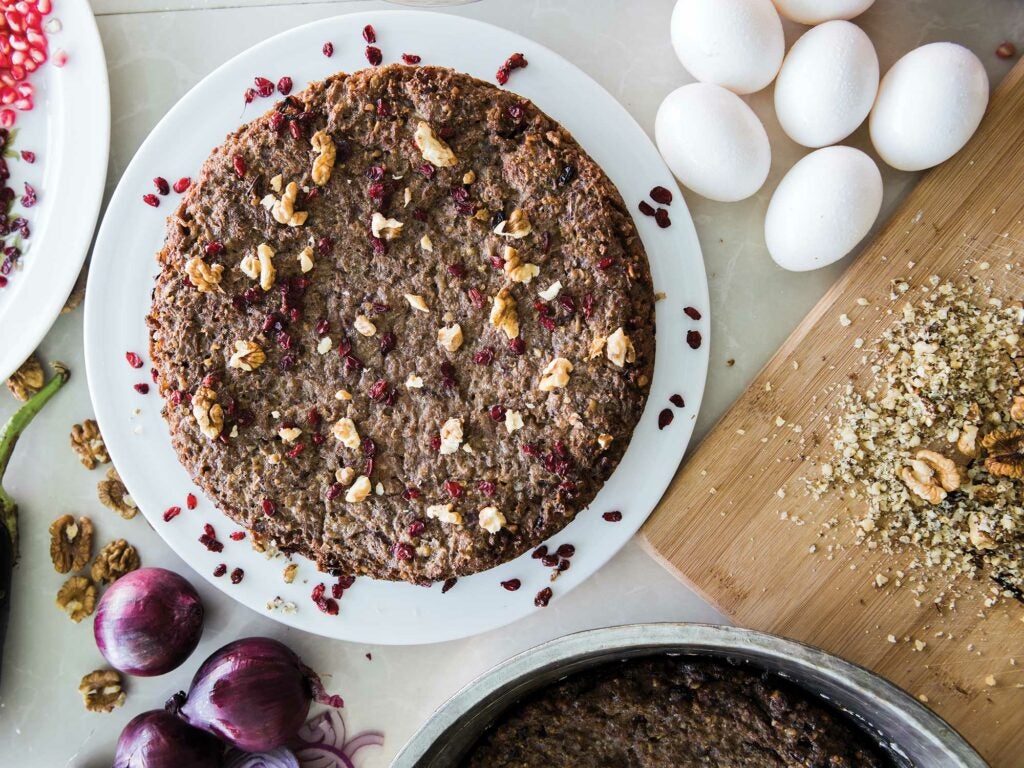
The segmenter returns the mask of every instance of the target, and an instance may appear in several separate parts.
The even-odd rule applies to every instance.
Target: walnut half
[[[95,608],[97,596],[97,588],[90,578],[82,576],[73,576],[66,580],[57,594],[56,603],[76,623],[92,614]]]
[[[899,475],[901,479],[914,494],[934,505],[941,503],[949,492],[958,489],[961,483],[960,470],[953,461],[934,451],[921,449],[910,462],[911,467],[904,467]]]
[[[217,403],[217,393],[206,386],[199,388],[192,399],[193,415],[202,433],[210,440],[217,440],[223,428],[223,410],[221,405]]]
[[[30,355],[28,359],[15,371],[7,381],[7,386],[16,399],[24,402],[41,389],[45,381],[45,376],[41,365],[35,355]]]
[[[1018,429],[1007,432],[997,431],[988,433],[982,440],[982,447],[989,453],[985,459],[985,467],[992,475],[1017,479],[1024,479],[1024,430]]]
[[[141,564],[137,550],[123,539],[117,539],[107,544],[99,553],[91,568],[91,577],[96,583],[101,584],[111,583],[128,573],[139,568]]]
[[[53,521],[49,529],[51,539],[50,546],[51,559],[57,573],[63,574],[82,569],[88,562],[92,555],[93,525],[88,517],[81,517],[76,521],[72,515],[64,515]]]
[[[82,464],[88,469],[93,469],[99,464],[109,463],[110,458],[97,424],[93,419],[87,419],[80,424],[76,424],[71,428],[70,439],[72,448],[77,453]]]
[[[115,708],[122,706],[126,699],[126,694],[123,689],[121,676],[117,671],[110,669],[92,671],[82,678],[79,688],[88,711],[109,713]]]
[[[106,478],[97,484],[97,493],[99,501],[109,509],[113,510],[126,520],[134,518],[138,511],[138,507],[128,493],[115,468],[111,467],[106,474]]]

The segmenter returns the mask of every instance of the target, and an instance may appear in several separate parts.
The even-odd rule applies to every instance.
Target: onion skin
[[[234,747],[245,752],[266,752],[283,745],[296,734],[307,718],[313,696],[310,672],[295,653],[278,641],[263,637],[251,637],[232,642],[215,652],[202,664],[194,677],[188,694],[178,713],[190,725],[207,731]]]
[[[154,676],[164,674],[180,666],[194,651],[202,635],[204,610],[200,597],[192,585],[180,575],[161,568],[141,568],[122,576],[107,588],[99,604],[94,622],[94,635],[98,649],[110,665],[124,673],[137,676]]]
[[[127,724],[119,737],[113,768],[221,768],[223,747],[212,735],[189,726],[173,715],[162,710],[152,710],[138,715]]]

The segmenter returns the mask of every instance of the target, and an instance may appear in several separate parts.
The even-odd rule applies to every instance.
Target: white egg
[[[776,114],[783,129],[796,143],[815,148],[835,144],[850,135],[867,117],[873,105],[879,84],[879,66],[875,49],[867,35],[857,26],[847,21],[828,21],[808,31],[798,39],[787,54],[776,81],[774,95]]]
[[[825,21],[841,19],[846,20],[852,19],[865,11],[873,4],[874,0],[773,0],[779,13],[790,20],[807,25],[815,25]]]
[[[882,79],[869,122],[871,139],[877,152],[886,163],[900,170],[915,171],[926,169],[943,162],[958,152],[975,132],[986,110],[989,94],[989,82],[983,65],[971,51],[955,43],[932,43],[915,49],[898,60]]]
[[[774,79],[782,62],[785,46],[781,21],[771,0],[677,0],[671,19],[671,40],[679,60],[696,80],[720,85],[739,94],[747,94],[763,89]]]
[[[682,87],[669,94],[659,107],[655,123],[656,142],[663,158],[681,183],[700,195],[716,201],[731,202],[743,199],[755,193],[764,183],[770,167],[771,153],[767,134],[762,123],[747,104],[736,94],[716,85],[704,83],[694,83]]]
[[[808,271],[829,265],[849,253],[866,235],[877,218],[881,206],[883,190],[881,175],[874,161],[862,151],[847,146],[833,146],[814,151],[797,162],[782,179],[771,198],[765,220],[765,239],[770,255],[779,266],[792,271]]]

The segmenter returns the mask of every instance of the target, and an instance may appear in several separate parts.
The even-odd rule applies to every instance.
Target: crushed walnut
[[[527,214],[521,208],[515,208],[507,218],[502,220],[494,229],[494,233],[503,236],[515,239],[521,239],[532,233],[532,227]]]
[[[454,454],[458,449],[463,440],[463,423],[461,418],[448,418],[442,426],[440,432],[441,443],[439,451],[441,455],[447,455]]]
[[[126,520],[134,518],[138,511],[138,506],[129,495],[125,486],[115,468],[107,469],[106,478],[97,484],[97,495],[100,502],[109,509],[113,510]]]
[[[185,273],[194,287],[200,292],[215,292],[222,293],[223,289],[219,286],[224,268],[221,264],[209,265],[200,255],[187,260],[184,266]]]
[[[531,280],[539,275],[539,267],[534,264],[522,261],[520,257],[517,249],[511,246],[506,246],[504,253],[504,271],[513,282],[529,284]]]
[[[82,464],[88,469],[93,469],[99,464],[109,463],[110,458],[97,424],[93,419],[87,419],[81,423],[73,426],[70,433],[70,440],[73,450],[77,453]]]
[[[257,342],[249,340],[238,340],[234,342],[235,350],[230,357],[228,361],[228,367],[250,372],[261,366],[266,360],[266,355]]]
[[[331,431],[334,437],[345,446],[351,449],[356,449],[360,447],[361,443],[361,438],[352,419],[343,416],[332,426]]]
[[[371,480],[363,474],[355,480],[346,493],[345,501],[349,503],[358,503],[363,501],[371,494]]]
[[[72,515],[64,515],[54,520],[49,527],[51,560],[57,573],[63,574],[80,570],[85,567],[92,555],[93,527],[91,520],[87,517],[81,517],[76,521]]]
[[[412,309],[422,312],[428,313],[429,309],[425,301],[422,296],[414,294],[404,294],[404,297]]]
[[[463,342],[463,333],[460,325],[457,323],[450,326],[440,328],[437,332],[437,341],[438,345],[447,351],[453,353],[457,351],[461,346]]]
[[[298,196],[299,188],[297,182],[289,182],[285,187],[280,200],[273,195],[268,195],[262,199],[262,205],[270,211],[273,219],[279,223],[292,227],[302,226],[308,218],[308,211],[296,211],[295,206]]]
[[[108,713],[124,704],[126,697],[120,673],[111,669],[95,670],[84,676],[79,684],[79,692],[82,694],[86,709],[91,712],[97,712]]]
[[[114,582],[122,576],[139,568],[141,564],[137,550],[123,539],[118,539],[108,543],[98,554],[91,568],[90,574],[94,582],[101,585]]]
[[[276,251],[266,243],[262,243],[257,246],[256,253],[246,255],[240,263],[239,268],[246,276],[258,281],[262,290],[268,291],[273,287],[276,271],[273,261]]]
[[[570,375],[573,370],[573,364],[568,360],[561,357],[557,357],[550,362],[545,368],[542,373],[538,385],[538,389],[543,392],[549,392],[557,388],[564,388],[569,382]]]
[[[479,510],[479,515],[478,519],[480,527],[488,532],[494,534],[501,530],[506,525],[506,518],[495,506],[488,506]]]
[[[387,241],[393,240],[400,234],[403,227],[403,223],[393,218],[388,218],[379,212],[374,212],[371,218],[371,233],[373,237],[383,239]]]
[[[458,159],[447,143],[437,136],[430,125],[424,121],[419,121],[413,136],[414,142],[425,160],[437,167],[451,167],[457,165]]]
[[[30,355],[14,373],[6,381],[7,387],[14,397],[20,401],[24,402],[41,389],[45,382],[45,375],[42,367],[35,355]]]
[[[81,576],[72,576],[64,582],[57,595],[56,600],[57,605],[76,623],[92,614],[96,606],[97,594],[96,586],[89,577]]]
[[[453,510],[453,504],[449,503],[447,504],[430,505],[426,507],[425,511],[428,518],[440,520],[440,522],[460,526],[464,523],[461,513]]]
[[[616,366],[622,368],[627,363],[634,363],[636,358],[634,346],[631,341],[620,326],[606,339],[606,354],[608,359]]]
[[[313,150],[318,153],[312,162],[311,177],[313,182],[319,186],[325,185],[329,180],[336,161],[336,147],[332,138],[325,131],[321,130],[314,133],[311,139],[311,145]]]
[[[519,331],[518,313],[516,307],[515,301],[507,288],[502,288],[494,297],[489,316],[490,323],[503,332],[510,339],[518,337]]]
[[[201,386],[194,395],[192,401],[192,407],[193,415],[202,433],[210,440],[216,440],[222,432],[224,422],[222,406],[217,401],[217,393],[208,387]]]
[[[293,583],[298,569],[298,563],[290,563],[283,569],[283,580],[289,584]]]

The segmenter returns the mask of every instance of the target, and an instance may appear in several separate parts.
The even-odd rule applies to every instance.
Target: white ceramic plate
[[[0,326],[6,330],[4,344],[0,345],[0,379],[6,379],[34,350],[57,317],[77,279],[89,247],[102,200],[108,159],[110,120],[109,95],[105,57],[93,15],[87,0],[57,0],[48,19],[59,18],[61,30],[47,33],[51,58],[58,48],[67,52],[68,61],[62,69],[48,61],[29,78],[35,89],[34,110],[18,113],[14,151],[29,150],[36,152],[36,163],[30,165],[19,159],[8,159],[12,174],[10,183],[20,194],[24,180],[36,187],[39,203],[23,212],[30,223],[31,235],[20,267],[12,272],[9,284],[0,291]],[[14,211],[23,210],[16,199]]]
[[[161,247],[165,218],[177,201],[170,198],[157,210],[140,201],[157,172],[169,179],[194,174],[213,147],[239,122],[240,96],[255,74],[292,75],[297,87],[337,71],[364,68],[362,27],[373,22],[387,63],[410,51],[421,55],[425,64],[443,64],[492,82],[496,68],[511,52],[524,52],[530,66],[514,72],[508,84],[565,125],[607,172],[633,211],[655,184],[677,189],[648,137],[621,105],[580,70],[544,47],[500,28],[452,16],[406,10],[343,15],[288,31],[258,45],[223,65],[186,95],[155,128],[128,167],[110,203],[94,251],[85,314],[85,343],[89,382],[97,416],[113,459],[133,498],[172,548],[204,577],[255,610],[311,632],[347,640],[386,644],[428,643],[462,637],[500,626],[536,610],[557,611],[559,598],[604,564],[638,529],[666,489],[685,450],[702,395],[708,360],[707,284],[698,241],[681,194],[670,207],[673,226],[661,230],[652,219],[636,213],[636,222],[650,258],[655,288],[668,296],[657,304],[657,357],[650,400],[623,461],[591,506],[548,544],[571,543],[577,548],[571,567],[552,585],[549,570],[527,555],[486,572],[463,578],[450,590],[361,579],[342,597],[340,616],[322,614],[308,597],[314,584],[332,582],[301,557],[298,577],[291,586],[282,581],[283,560],[268,561],[245,542],[227,540],[236,527],[204,498],[198,507],[165,524],[161,514],[172,505],[182,506],[188,491],[203,498],[175,457],[155,392],[140,396],[132,385],[149,379],[149,364],[137,371],[124,361],[127,349],[142,354],[149,348],[144,320],[157,267],[152,255]],[[227,546],[221,555],[209,552],[197,542],[204,522],[212,522]],[[245,578],[238,586],[211,574],[220,562],[244,568]],[[296,612],[269,611],[266,603],[277,595],[299,606]],[[534,595],[549,584],[555,593],[550,608],[535,608]],[[698,350],[690,349],[685,340],[688,330],[699,330],[705,342]],[[659,431],[659,412],[667,408],[675,413],[674,423]],[[512,577],[522,580],[522,589],[508,593],[499,583]],[[269,100],[251,106],[245,116],[252,119],[272,104]],[[325,40],[334,42],[336,53],[330,60],[319,53]],[[705,316],[693,322],[681,311],[691,304]],[[620,509],[622,522],[605,522],[602,512]],[[685,397],[685,408],[673,408],[668,398],[676,392]]]

